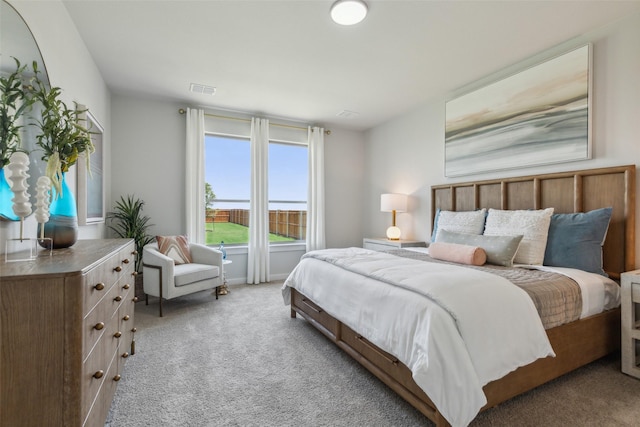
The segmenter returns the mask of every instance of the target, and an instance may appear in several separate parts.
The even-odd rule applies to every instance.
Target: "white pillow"
[[[554,211],[554,207],[540,210],[503,210],[489,209],[485,225],[484,235],[500,236],[511,235],[509,236],[524,235],[514,259],[514,263],[521,264],[541,265],[543,263],[550,221]]]
[[[486,208],[474,211],[438,211],[434,224],[434,231],[432,237],[432,241],[438,241],[437,236],[438,230],[444,230],[459,233],[481,235],[484,229],[486,212]]]

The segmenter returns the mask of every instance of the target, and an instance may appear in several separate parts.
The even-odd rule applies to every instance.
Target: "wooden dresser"
[[[3,254],[0,266],[0,427],[39,426],[103,426],[126,359],[134,352],[134,241],[127,239],[109,239],[105,240],[80,240],[70,248],[54,250],[51,256],[42,251],[36,260],[5,263]]]

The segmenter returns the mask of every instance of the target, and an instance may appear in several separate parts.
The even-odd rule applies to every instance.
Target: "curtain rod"
[[[246,118],[242,118],[227,116],[219,115],[208,113],[204,113],[205,116],[232,120],[236,120],[240,121],[251,122],[251,120]],[[270,125],[273,126],[287,128],[302,130],[307,130],[307,128],[299,126],[290,125],[273,123],[270,122]],[[177,111],[181,114],[185,114],[187,110],[181,108]],[[331,135],[331,130],[325,130],[325,135]]]

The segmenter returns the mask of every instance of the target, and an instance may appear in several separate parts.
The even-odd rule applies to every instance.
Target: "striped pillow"
[[[192,263],[192,260],[189,245],[187,237],[182,235],[178,236],[155,236],[158,243],[159,252],[173,259],[176,265]]]

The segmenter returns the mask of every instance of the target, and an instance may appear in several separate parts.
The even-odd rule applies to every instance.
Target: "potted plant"
[[[107,212],[107,218],[110,222],[109,227],[118,237],[134,239],[136,250],[134,268],[137,273],[136,280],[136,290],[135,295],[140,297],[143,293],[141,289],[142,281],[142,268],[143,250],[144,246],[152,242],[155,238],[148,233],[148,229],[154,224],[149,224],[150,218],[142,213],[144,201],[131,195],[121,196],[116,203],[113,212]]]
[[[23,86],[23,76],[26,66],[21,65],[18,59],[14,58],[16,65],[16,70],[6,77],[0,76],[0,218],[15,220],[19,218],[13,213],[11,199],[13,195],[6,180],[4,167],[8,165],[11,155],[21,148],[20,131],[22,127],[21,118],[29,109],[33,102],[32,98],[28,96]],[[34,70],[36,66],[34,62]]]

